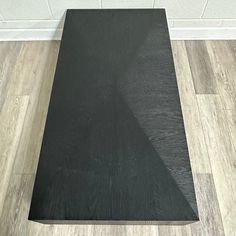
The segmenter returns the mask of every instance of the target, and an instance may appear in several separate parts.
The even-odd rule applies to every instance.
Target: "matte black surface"
[[[42,222],[54,222],[58,223],[88,221],[94,223],[101,221],[110,222],[139,222],[144,221],[185,223],[198,220],[197,208],[182,116],[164,9],[140,9],[138,10],[68,10],[66,18],[47,119],[30,210],[29,219]]]

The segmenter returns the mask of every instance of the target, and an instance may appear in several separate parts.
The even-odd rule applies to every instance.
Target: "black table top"
[[[45,129],[29,215],[30,220],[48,223],[68,223],[72,222],[85,223],[143,222],[186,223],[198,220],[198,215],[189,157],[171,50],[165,11],[161,9],[126,9],[122,10],[68,10],[66,17]]]

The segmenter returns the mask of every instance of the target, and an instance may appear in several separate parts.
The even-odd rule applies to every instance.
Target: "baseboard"
[[[178,28],[172,27],[174,28],[170,28],[170,36],[172,40],[231,40],[236,39],[236,27],[193,27],[189,28],[185,27]]]
[[[42,29],[0,29],[0,41],[20,41],[47,40],[61,40],[62,30],[61,28],[58,29],[54,28],[50,29],[46,29],[40,28]]]
[[[170,30],[170,36],[172,40],[221,40],[219,39],[227,40],[231,40],[236,39],[236,27],[177,27],[170,27],[169,32]],[[42,29],[0,29],[0,41],[18,41],[39,40],[60,40],[62,33],[62,28],[49,28],[45,29],[41,28]]]

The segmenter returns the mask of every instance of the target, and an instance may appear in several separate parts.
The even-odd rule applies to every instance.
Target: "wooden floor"
[[[27,218],[43,132],[59,45],[59,42],[0,42],[0,218],[0,236],[12,235],[17,236],[40,235],[90,235],[112,236],[121,235],[139,236],[144,235],[177,236],[184,235],[219,236],[223,235],[232,236],[236,235],[236,84],[236,41],[173,41],[172,45],[184,119],[194,178],[200,217],[200,222],[185,226],[155,226],[63,225],[45,225],[28,221]]]

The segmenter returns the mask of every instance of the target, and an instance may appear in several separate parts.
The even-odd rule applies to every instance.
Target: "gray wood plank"
[[[196,186],[196,193],[199,204],[199,206],[200,222],[191,225],[192,233],[193,236],[212,235],[219,236],[223,236],[224,234],[224,230],[220,211],[216,192],[213,178],[211,174],[196,174],[195,182]]]
[[[187,41],[185,42],[189,61],[191,70],[196,94],[217,94],[217,88],[216,83],[209,56],[207,52],[206,46],[204,41]]]

